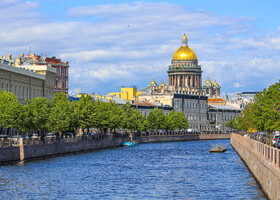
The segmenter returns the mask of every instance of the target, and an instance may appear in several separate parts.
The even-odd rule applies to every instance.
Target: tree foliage
[[[236,122],[238,130],[249,130],[249,129],[268,132],[271,136],[271,132],[278,130],[280,130],[280,112],[276,109],[280,102],[280,81],[263,90],[264,91],[259,93],[255,95],[253,103],[247,105],[240,116],[236,118]]]
[[[0,90],[0,126],[6,128],[12,128],[14,127],[21,128],[21,124],[22,125],[18,119],[22,112],[22,106],[18,101],[18,100],[14,94],[10,92],[7,92],[2,90],[1,92]]]
[[[165,114],[164,114],[162,109],[156,108],[154,110],[150,111],[150,112],[147,117],[148,125],[148,126],[150,130],[154,130],[165,129],[166,127],[166,119]]]
[[[139,130],[137,131],[145,130],[146,128],[147,123],[145,122],[145,118],[138,110],[131,107],[129,103],[122,105],[121,109],[123,110],[124,114],[124,121],[123,128],[131,130]]]
[[[63,93],[56,93],[54,96],[54,97],[51,102],[51,107],[49,119],[49,128],[54,131],[59,132],[65,132],[72,128],[71,125],[74,117],[71,108],[70,102],[67,96]]]
[[[48,128],[47,124],[49,119],[50,107],[50,101],[43,97],[38,97],[30,100],[27,100],[27,104],[23,106],[23,114],[24,118],[22,119],[23,125],[23,130],[27,131],[32,130],[36,130],[40,131],[47,130]]]
[[[166,129],[168,130],[183,129],[187,129],[189,126],[189,124],[187,120],[182,111],[178,112],[176,112],[173,110],[171,111],[170,111],[166,117]]]
[[[51,131],[64,133],[69,131],[73,132],[79,128],[85,129],[96,128],[105,132],[110,128],[114,130],[120,128],[122,128],[133,131],[152,130],[171,130],[187,128],[189,125],[187,120],[182,112],[176,112],[172,111],[167,115],[164,114],[162,109],[156,108],[151,110],[147,117],[144,117],[139,110],[134,108],[128,103],[120,107],[115,103],[111,101],[107,102],[100,101],[94,102],[92,98],[88,95],[82,96],[79,101],[70,102],[68,97],[63,93],[56,93],[50,103],[45,97],[40,97],[29,100],[26,100],[26,105],[22,106],[18,101],[14,94],[2,91],[0,93],[0,126],[7,128],[15,128],[19,130],[26,131],[34,130],[42,132],[47,131]]]

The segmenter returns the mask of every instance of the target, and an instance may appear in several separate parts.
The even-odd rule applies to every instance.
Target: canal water
[[[0,199],[119,199],[149,199],[153,200],[160,199],[187,199],[191,200],[212,199],[216,200],[231,199],[266,199],[266,198],[260,187],[237,154],[230,145],[228,140],[210,140],[206,141],[195,141],[160,143],[142,144],[137,146],[125,148],[109,149],[88,153],[52,158],[44,160],[33,161],[11,165],[0,166]],[[209,152],[211,145],[217,143],[226,143],[228,149],[225,153],[217,154],[212,154]]]

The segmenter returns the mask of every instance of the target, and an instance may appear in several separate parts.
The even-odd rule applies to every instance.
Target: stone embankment
[[[100,135],[102,136],[95,135],[94,137],[90,136],[69,138],[58,141],[47,141],[43,142],[38,139],[26,140],[20,140],[22,141],[19,145],[9,146],[2,146],[5,144],[12,144],[10,143],[5,143],[0,141],[0,164],[18,161],[22,160],[26,160],[42,158],[67,154],[79,152],[90,151],[97,149],[106,148],[112,148],[120,146],[124,142],[131,140],[128,134],[123,135],[121,134],[116,134],[114,135]],[[136,134],[133,137],[133,139],[140,143],[168,142],[185,141],[198,140],[221,139],[230,139],[230,134],[207,133],[201,134],[196,133],[176,132],[169,132],[167,133],[158,133]]]
[[[261,186],[263,190],[267,195],[269,199],[274,200],[280,200],[280,150],[249,138],[237,134],[231,133],[231,144],[236,151],[246,164],[249,169],[252,173]]]
[[[106,135],[101,136],[91,137],[78,137],[70,138],[59,141],[47,141],[43,142],[38,139],[22,141],[19,145],[8,146],[4,147],[0,147],[0,164],[11,163],[11,162],[49,157],[80,152],[92,151],[97,149],[108,148],[112,148],[120,146],[123,142],[129,139],[128,135],[112,135],[110,136]]]
[[[226,139],[230,139],[230,134],[225,134],[219,133],[221,134],[216,133],[212,134],[206,134],[190,133],[192,134],[181,132],[183,133],[171,133],[165,134],[155,133],[151,133],[147,135],[141,135],[140,137],[136,137],[136,140],[140,143],[146,143],[165,142],[171,142],[182,141],[201,140],[209,140]]]

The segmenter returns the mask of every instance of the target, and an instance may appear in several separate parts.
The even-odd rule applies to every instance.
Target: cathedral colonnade
[[[196,88],[200,88],[201,86],[201,75],[198,75],[194,74],[192,75],[169,75],[169,85],[172,85],[178,87],[182,86],[184,87],[188,87],[192,88],[192,87]]]

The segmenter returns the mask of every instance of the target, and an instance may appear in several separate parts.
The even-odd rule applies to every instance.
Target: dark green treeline
[[[84,130],[92,128],[96,128],[107,133],[108,128],[114,131],[119,128],[127,129],[132,131],[155,130],[171,130],[188,128],[189,124],[183,112],[178,112],[170,111],[168,115],[165,115],[161,109],[156,108],[150,112],[146,118],[136,109],[132,108],[128,103],[119,107],[118,105],[111,101],[107,103],[100,101],[94,102],[90,96],[82,96],[79,101],[70,102],[68,97],[63,93],[56,93],[51,102],[47,99],[43,97],[34,98],[30,100],[26,100],[27,104],[23,105],[19,103],[15,95],[12,92],[0,91],[0,128],[14,128],[21,131],[28,132],[35,130],[42,132],[47,131],[51,131],[57,133],[62,132],[76,132],[80,127]]]

